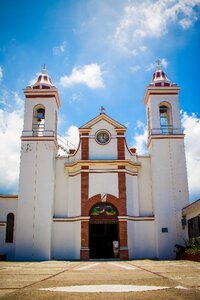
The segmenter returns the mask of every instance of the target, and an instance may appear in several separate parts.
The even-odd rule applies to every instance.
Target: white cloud
[[[147,51],[147,47],[143,45],[139,47],[139,50],[143,52],[146,52]]]
[[[185,137],[185,143],[186,155],[187,167],[188,175],[189,187],[190,195],[192,196],[192,200],[195,200],[200,197],[200,183],[199,185],[200,179],[200,143],[199,145],[200,137],[200,118],[199,118],[194,114],[188,115],[185,111],[182,115],[182,124],[184,129]]]
[[[130,67],[130,69],[132,72],[136,72],[141,69],[141,66],[137,65],[133,65],[135,66]]]
[[[79,132],[78,127],[77,127],[73,125],[71,125],[68,129],[66,135],[66,139],[70,141],[68,142],[70,142],[76,147],[78,147],[79,141]]]
[[[161,61],[161,65],[165,68],[169,67],[168,66],[168,61],[164,58],[162,58]]]
[[[149,0],[145,0],[143,1],[139,1],[129,2],[129,4],[125,6],[123,14],[118,26],[117,26],[114,37],[116,43],[121,49],[126,50],[131,46],[140,40],[144,39],[145,37],[154,38],[158,38],[166,34],[170,25],[176,23],[184,29],[189,29],[197,19],[197,13],[195,10],[196,6],[200,4],[200,0],[159,0],[155,1]]]
[[[2,80],[3,76],[3,70],[1,66],[0,67],[0,82]]]
[[[65,135],[59,137],[58,141],[59,145],[60,145],[64,148],[68,150],[68,149],[73,148],[77,149],[79,142],[79,131],[77,126],[71,125],[68,129]],[[59,149],[59,154],[62,155],[66,155],[66,152],[61,150],[63,148]]]
[[[37,82],[38,77],[40,73],[38,72],[37,74],[36,72],[36,76],[30,80],[28,85],[32,86],[33,85]]]
[[[132,55],[135,56],[138,54],[137,50],[136,49],[132,49],[131,52]]]
[[[142,122],[138,120],[135,128],[135,132],[136,132],[133,138],[134,142],[132,146],[130,146],[136,148],[137,152],[139,155],[143,155],[147,153],[147,146],[146,148],[147,142],[147,130],[146,125]]]
[[[74,67],[71,74],[72,75],[67,76],[67,75],[61,77],[60,80],[60,84],[64,87],[68,87],[72,86],[76,84],[84,84],[93,89],[98,88],[102,88],[104,87],[103,76],[102,78],[103,73],[100,66],[97,64],[91,64],[82,66]]]
[[[22,105],[23,101],[22,101],[17,93],[14,93],[14,97],[16,105],[16,109],[10,112],[6,110],[0,109],[0,136],[1,144],[0,159],[1,163],[0,168],[0,192],[4,193],[8,193],[12,192],[16,193],[18,188],[19,165],[20,159],[20,137],[22,129],[23,124],[22,109]]]
[[[144,45],[142,45],[137,48],[139,49],[135,49],[135,48],[131,50],[131,54],[134,56],[140,55],[142,51],[143,52],[145,52],[149,49]]]
[[[79,102],[82,96],[82,94],[80,93],[73,93],[71,96],[70,100],[69,101],[70,103]]]
[[[22,112],[24,108],[24,103],[23,98],[22,100],[17,92],[14,92],[13,94],[15,103],[17,107],[17,111],[22,114]]]
[[[52,51],[53,49],[53,54],[57,56],[58,56],[62,55],[65,51],[66,46],[66,42],[64,40],[63,43],[61,45],[53,47]]]

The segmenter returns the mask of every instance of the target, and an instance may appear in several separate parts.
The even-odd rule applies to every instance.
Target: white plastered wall
[[[139,216],[139,205],[138,188],[138,178],[139,177],[126,174],[126,188],[127,206],[127,214],[130,216]]]
[[[35,186],[31,183],[35,182],[35,172],[36,144],[31,142],[29,143],[31,151],[29,149],[27,152],[27,142],[22,142],[21,158],[20,165],[19,189],[18,212],[18,218],[16,226],[17,239],[16,242],[16,260],[19,256],[19,259],[28,259],[29,253],[32,257],[32,253],[33,223],[33,218],[34,204],[33,200],[34,190]],[[29,184],[24,184],[28,177]],[[21,159],[23,155],[23,160]]]
[[[21,259],[34,260],[51,259],[51,237],[53,212],[54,190],[55,155],[56,151],[54,142],[46,142],[40,141],[31,143],[30,144],[32,149],[26,152],[27,143],[23,142],[22,154],[23,158],[21,161],[19,197],[18,206],[17,234],[16,249],[16,258]]]
[[[116,173],[90,173],[89,176],[89,198],[97,194],[101,194],[103,192],[113,195],[118,198],[119,197],[118,186],[118,174]]]
[[[181,211],[188,203],[187,179],[186,170],[184,147],[183,139],[159,139],[157,140],[153,140],[150,149],[152,172],[152,189],[154,201],[154,206],[156,222],[157,246],[157,256],[162,259],[170,259],[174,258],[173,248],[175,243],[181,243],[185,237],[185,232],[181,226]],[[162,232],[162,228],[167,228],[169,232]]]
[[[56,218],[63,217],[73,217],[80,216],[81,214],[81,174],[77,174],[74,176],[69,176],[68,170],[64,169],[64,167],[65,159],[63,159],[57,158],[56,167],[56,181],[55,194],[54,213],[54,217],[58,217]]]
[[[129,259],[154,258],[156,258],[155,237],[155,225],[154,221],[128,221],[128,241],[129,255]]]
[[[80,259],[81,236],[81,224],[80,220],[75,222],[53,222],[52,247],[52,259]]]
[[[80,216],[81,214],[81,174],[71,177],[70,176],[68,182],[69,180],[68,188],[69,186],[68,195],[68,200],[69,198],[68,205],[68,215],[69,217],[73,217]]]
[[[142,167],[139,169],[138,173],[138,177],[139,197],[139,212],[140,216],[150,216],[154,215],[153,205],[152,194],[152,187],[151,168],[151,164],[150,157],[146,156],[139,156],[138,158],[138,162],[140,162]]]
[[[67,217],[68,215],[68,211],[69,191],[69,181],[68,172],[64,169],[64,165],[66,160],[66,158],[58,157],[56,159],[56,166],[55,185],[55,192],[54,211],[54,216],[57,217]]]

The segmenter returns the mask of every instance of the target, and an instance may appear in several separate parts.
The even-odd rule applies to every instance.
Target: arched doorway
[[[112,204],[108,203],[101,203],[103,202],[96,204],[92,207],[90,211],[89,234],[89,240],[90,258],[94,258],[98,259],[103,258],[114,258],[113,247],[113,241],[119,241],[118,232],[118,212],[116,208]]]

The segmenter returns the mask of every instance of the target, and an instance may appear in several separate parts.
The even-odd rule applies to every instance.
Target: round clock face
[[[101,130],[103,131],[99,131],[96,135],[96,138],[97,142],[103,145],[107,144],[110,140],[110,135],[107,131]]]

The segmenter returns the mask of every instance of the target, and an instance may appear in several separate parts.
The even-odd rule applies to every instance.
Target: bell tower
[[[51,258],[51,239],[52,225],[55,178],[55,158],[57,154],[57,115],[60,104],[59,94],[56,87],[52,85],[51,80],[44,66],[36,82],[32,85],[24,89],[25,99],[25,104],[24,125],[21,140],[21,159],[20,168],[19,191],[17,230],[16,253],[16,259],[27,260],[46,260]]]
[[[151,83],[147,86],[144,101],[146,107],[148,134],[148,150],[150,155],[152,178],[152,190],[155,219],[156,243],[156,247],[157,257],[163,259],[170,259],[174,257],[173,250],[176,243],[183,243],[183,238],[185,237],[185,233],[181,225],[181,209],[188,204],[188,192],[187,175],[185,155],[184,136],[181,126],[179,103],[179,95],[180,87],[170,81],[163,70],[159,61],[153,75]],[[171,248],[171,254],[169,254]]]

